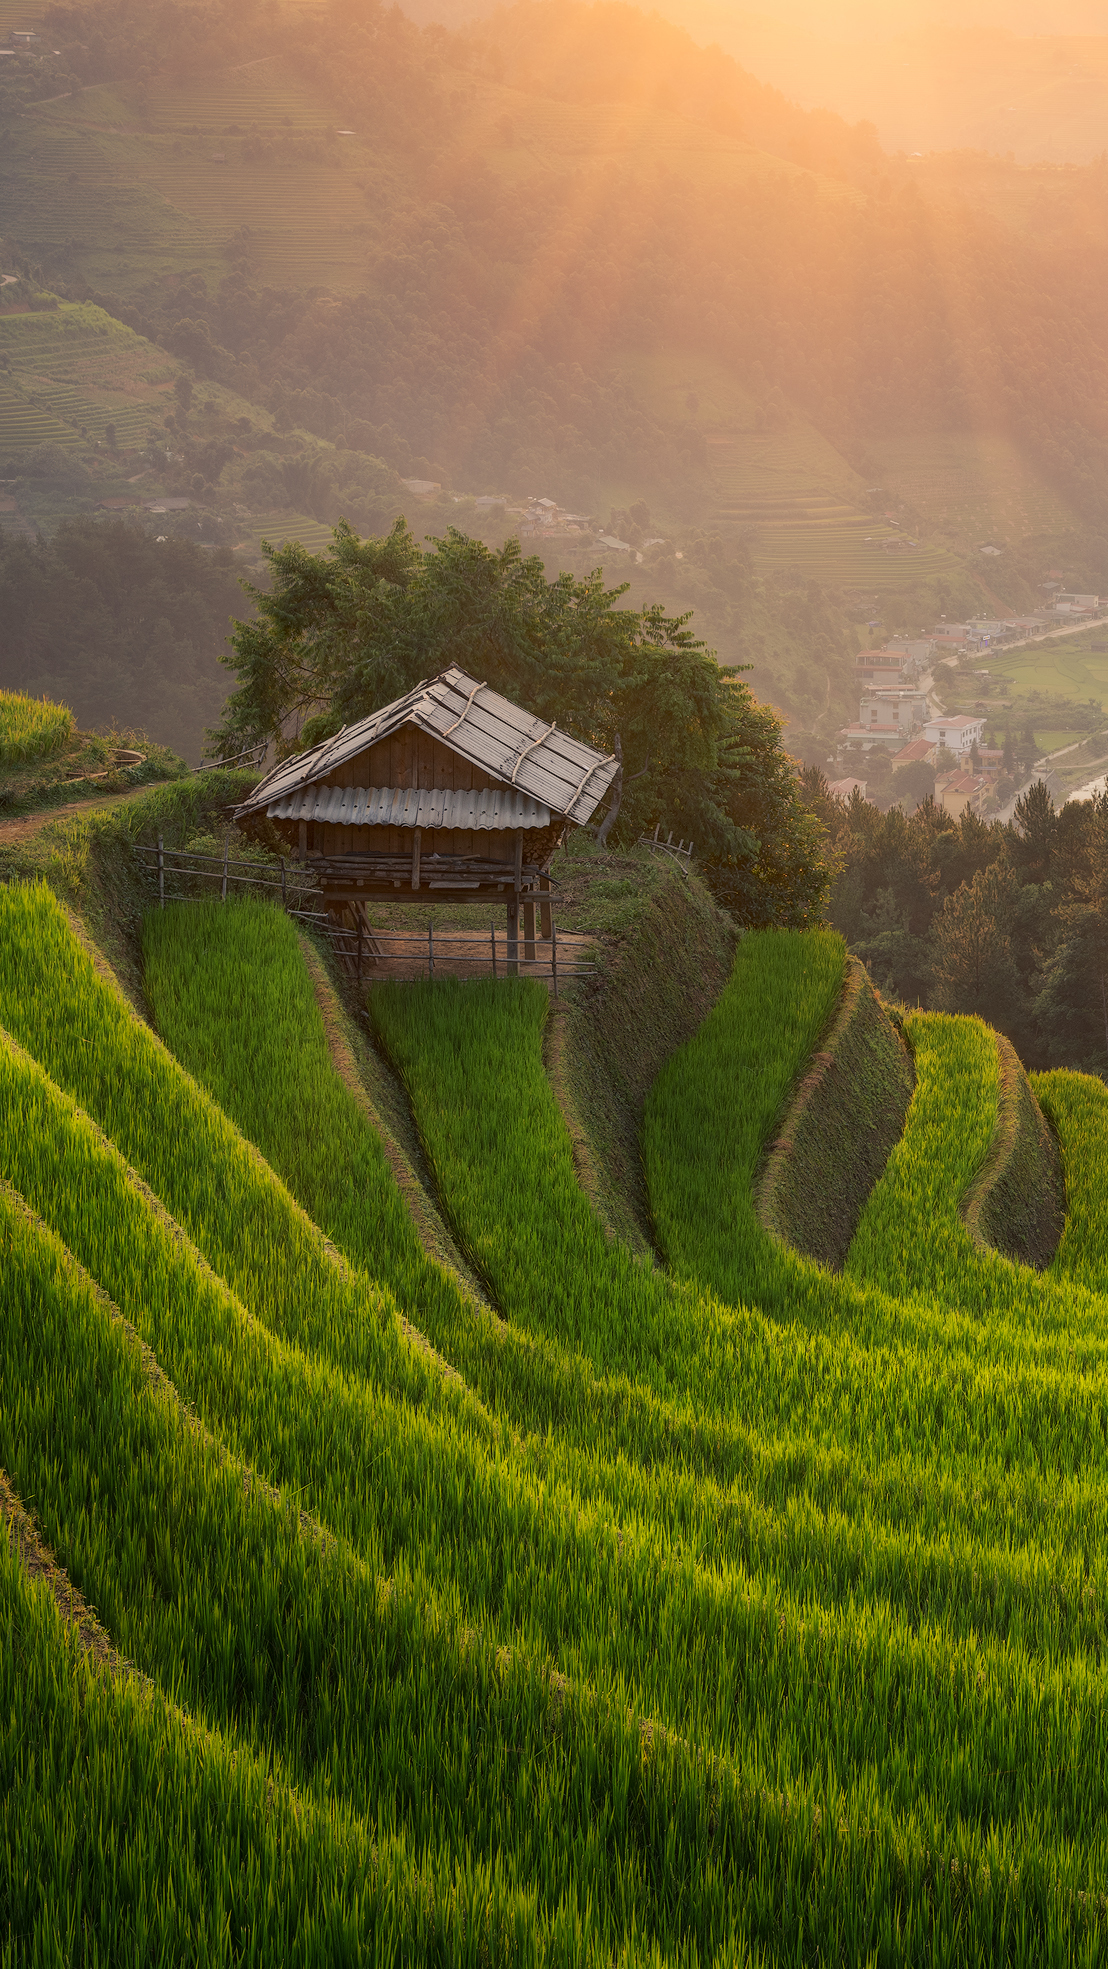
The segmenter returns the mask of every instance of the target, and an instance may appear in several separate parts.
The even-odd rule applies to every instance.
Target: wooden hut
[[[505,904],[510,938],[515,939],[521,902],[533,926],[534,897],[547,888],[546,870],[570,823],[586,823],[616,778],[618,760],[558,730],[453,666],[405,696],[306,752],[281,762],[236,811],[235,819],[246,833],[262,816],[276,828],[293,854],[310,865],[330,911],[341,913],[371,899]]]

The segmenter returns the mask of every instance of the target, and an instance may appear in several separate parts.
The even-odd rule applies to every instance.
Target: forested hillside
[[[551,473],[556,496],[588,498],[605,468],[658,475],[696,449],[690,431],[659,428],[602,379],[623,349],[677,346],[700,349],[734,367],[799,406],[840,443],[892,428],[991,426],[1009,430],[1090,515],[1108,497],[1103,406],[1106,359],[1099,262],[1074,264],[978,215],[923,200],[907,179],[892,186],[873,132],[794,108],[717,51],[701,51],[682,32],[621,5],[520,5],[464,35],[415,28],[376,5],[317,7],[310,19],[236,8],[141,8],[95,1],[46,14],[65,61],[82,80],[136,78],[124,119],[157,128],[170,119],[156,92],[248,55],[286,54],[355,135],[347,153],[331,129],[316,133],[315,150],[343,173],[365,169],[362,291],[314,295],[254,278],[248,237],[229,247],[241,264],[221,282],[124,280],[103,290],[208,374],[221,375],[304,422],[406,464],[412,453],[484,484]],[[225,179],[260,149],[272,169],[316,162],[305,139],[229,127]],[[84,252],[71,245],[69,275],[79,280]]]
[[[35,695],[58,694],[87,728],[114,717],[157,733],[160,740],[193,762],[203,753],[206,729],[217,722],[228,682],[218,657],[231,615],[247,612],[238,570],[228,548],[206,551],[189,540],[163,539],[119,521],[67,520],[49,542],[0,536],[0,688],[19,686]]]
[[[803,731],[853,716],[851,658],[859,640],[957,615],[1033,605],[1050,565],[1081,588],[1108,589],[1105,256],[1095,171],[1072,174],[1038,219],[1027,186],[976,171],[913,173],[883,154],[870,128],[797,106],[678,29],[624,5],[520,4],[464,31],[419,27],[377,4],[248,7],[93,0],[43,11],[48,51],[16,55],[0,70],[0,139],[10,188],[0,262],[14,277],[1,291],[0,406],[0,526],[50,529],[106,492],[125,504],[133,485],[193,501],[192,538],[236,547],[256,563],[262,537],[320,546],[340,516],[368,534],[421,512],[400,476],[443,488],[424,525],[440,535],[451,519],[496,544],[521,527],[519,512],[453,507],[459,494],[545,495],[583,519],[534,544],[549,568],[631,579],[635,601],[697,609],[697,628],[725,663],[753,662],[753,685]],[[29,445],[68,444],[97,482],[38,505],[25,468]],[[46,330],[59,295],[65,308],[98,302],[78,340]],[[112,344],[93,325],[107,318],[132,337]],[[985,565],[982,538],[1004,549]]]

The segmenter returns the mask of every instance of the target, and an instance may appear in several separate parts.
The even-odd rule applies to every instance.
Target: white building
[[[976,746],[981,745],[986,719],[980,716],[960,714],[955,716],[940,715],[928,721],[923,728],[923,737],[931,742],[945,747],[957,757],[964,757]]]
[[[929,713],[928,701],[925,693],[906,687],[872,688],[862,696],[859,714],[860,722],[874,724],[896,723],[906,733],[923,724]]]

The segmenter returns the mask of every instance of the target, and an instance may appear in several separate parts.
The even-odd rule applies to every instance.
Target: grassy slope
[[[238,1375],[182,1324],[175,1365],[212,1427],[370,1554],[391,1514],[404,1635],[420,1650],[426,1758],[399,1791],[391,1751],[366,1746],[338,1703],[316,1713],[311,1773],[303,1765],[304,1733],[256,1641],[286,1560],[267,1520],[230,1522],[243,1585],[219,1588],[225,1490],[211,1459],[175,1489],[138,1496],[124,1474],[75,1519],[73,1482],[117,1453],[82,1392],[95,1377],[69,1354],[73,1377],[51,1401],[51,1324],[30,1306],[34,1392],[20,1446],[33,1482],[49,1415],[51,1523],[90,1569],[160,1675],[169,1658],[158,1607],[130,1604],[115,1555],[150,1547],[160,1567],[167,1524],[189,1554],[194,1519],[212,1541],[191,1563],[181,1604],[195,1608],[200,1631],[176,1669],[203,1719],[227,1716],[226,1663],[251,1635],[251,1667],[233,1701],[242,1747],[268,1745],[277,1784],[333,1780],[341,1809],[397,1798],[393,1828],[426,1828],[426,1917],[444,1919],[453,1862],[473,1895],[488,1881],[546,1955],[570,1951],[568,1923],[585,1921],[582,1955],[637,1934],[643,1952],[709,1950],[731,1933],[791,1956],[804,1935],[841,1960],[900,1951],[906,1934],[946,1961],[1094,1959],[1096,1908],[1072,1898],[1105,1878],[1085,1748],[1101,1732],[1099,1678],[1076,1672],[1097,1628],[1105,1507],[1096,1411],[1103,1377],[1095,1301],[1073,1289],[1033,1343],[1009,1311],[984,1334],[977,1319],[837,1288],[822,1319],[798,1265],[771,1321],[748,1309],[726,1318],[662,1292],[657,1361],[668,1385],[653,1398],[664,1433],[651,1437],[649,1408],[625,1400],[615,1433],[576,1428],[550,1343],[541,1359],[557,1395],[537,1440],[493,1452],[451,1406],[417,1422],[404,1399],[325,1384],[268,1341],[237,1339]],[[548,1259],[554,1243],[540,1171],[573,1163],[554,1108],[541,1103],[542,1055],[513,992],[488,1008],[490,1055],[470,1049],[451,1114],[437,1097],[444,1058],[472,1040],[472,990],[415,987],[403,1054],[428,1147],[464,1141],[479,1181],[447,1189],[459,1225],[486,1238],[511,1320],[534,1318],[530,1279],[509,1261],[511,1238]],[[548,1264],[549,1318],[582,1313],[578,1278],[599,1301],[621,1290],[622,1260],[568,1201],[554,1230],[563,1254]],[[326,1579],[310,1569],[283,1653],[292,1688],[319,1609],[341,1604],[345,1633],[333,1673],[357,1676],[356,1649],[376,1644],[357,1602],[357,1565],[339,1555]],[[733,1762],[715,1766],[715,1833],[705,1833],[674,1742],[663,1782],[637,1733],[610,1735],[625,1702]],[[523,1711],[450,1667],[450,1610],[514,1652]],[[618,1711],[573,1696],[573,1740],[553,1739],[560,1772],[539,1767],[550,1732],[528,1735],[532,1701],[548,1719],[555,1661]],[[96,1176],[39,1195],[73,1236],[116,1165],[101,1144]],[[347,1420],[367,1398],[378,1403],[387,1477],[346,1447]],[[16,1094],[89,1150],[88,1129],[16,1060]],[[155,1440],[97,1340],[125,1450]],[[411,1693],[374,1682],[376,1714],[393,1747],[405,1741]],[[661,1876],[696,1881],[677,1907],[661,1905],[640,1858],[660,1838]],[[679,1393],[707,1335],[713,1365],[696,1390],[698,1461]],[[124,1285],[145,1219],[129,1235],[87,1252]],[[974,1893],[934,1892],[935,1851],[969,1861]],[[469,1835],[463,1852],[448,1818],[463,1758]],[[500,1794],[526,1772],[534,1839]],[[490,1179],[512,1141],[523,1180],[502,1193]],[[506,1861],[497,1874],[485,1838],[534,1861],[526,1879]],[[298,1080],[273,1080],[288,1129],[297,1124]],[[441,1803],[436,1818],[420,1817],[419,1771],[428,1769]],[[601,1890],[589,1914],[576,1895],[582,1856]],[[1022,1757],[1016,1718],[1035,1715],[1037,1758]],[[751,965],[729,1005],[752,1010],[759,976]],[[222,1213],[210,1154],[204,1216]],[[226,954],[210,1000],[213,1018],[228,995]],[[841,1828],[832,1847],[814,1838],[815,1815]],[[115,1022],[109,1054],[127,1053],[129,1025]],[[250,1436],[234,1386],[254,1388]],[[603,1854],[622,1854],[618,1900]],[[157,1268],[140,1261],[131,1301]],[[132,1126],[121,1102],[110,1116],[117,1132]],[[725,1391],[732,1426],[710,1416]],[[993,1822],[987,1843],[973,1830],[985,1809]]]
[[[961,1215],[971,1235],[1016,1261],[1043,1269],[1053,1260],[1064,1226],[1065,1202],[1063,1172],[1056,1139],[1038,1105],[1027,1076],[1010,1042],[997,1034],[996,1039],[1000,1070],[996,1127],[984,1165],[961,1204]]]
[[[596,852],[583,839],[556,864],[560,886],[559,922],[576,932],[598,932],[602,957],[600,973],[565,996],[548,1024],[545,1057],[555,1091],[574,1136],[578,1174],[602,1220],[641,1254],[652,1248],[652,1230],[640,1151],[641,1115],[650,1086],[667,1057],[691,1035],[725,985],[734,951],[734,931],[700,881],[642,850],[624,856]]]
[[[156,878],[132,853],[135,842],[153,845],[161,832],[167,847],[180,847],[221,822],[225,808],[239,800],[256,781],[254,774],[235,769],[190,775],[154,789],[128,803],[36,822],[33,835],[0,833],[0,882],[45,880],[64,903],[77,909],[94,942],[109,960],[132,1003],[142,1006],[142,985],[137,933],[142,914],[157,898]]]
[[[1058,1136],[1064,1166],[1066,1215],[1062,1236],[1051,1265],[1052,1274],[1060,1281],[1073,1280],[1100,1292],[1108,1291],[1108,1245],[1106,1241],[1102,1170],[1108,1157],[1108,1090],[1094,1077],[1060,1070],[1032,1076],[1032,1087],[1042,1109]]]
[[[859,1913],[854,1910],[854,1914],[850,1914],[850,1896],[852,1892],[843,1878],[838,1878],[832,1887],[829,1881],[829,1886],[822,1896],[816,1896],[826,1903],[819,1917],[819,1925],[825,1936],[836,1936],[836,1945],[848,1945],[848,1934],[854,1934],[853,1928],[842,1928],[842,1922],[856,1922]],[[727,1677],[730,1683],[730,1674],[737,1672],[741,1672],[740,1667],[741,1660],[748,1660],[748,1644],[740,1644],[737,1633],[722,1655],[714,1653],[714,1666],[712,1666],[712,1676],[718,1680],[718,1668],[720,1668],[720,1660],[726,1660],[730,1666],[730,1673]],[[679,1657],[683,1660],[696,1660],[703,1655],[703,1643],[700,1648],[694,1648],[688,1640],[680,1648],[660,1650],[669,1661]],[[998,1937],[998,1930],[995,1929],[999,1911],[992,1907],[987,1913],[981,1905],[973,1911],[976,1912],[976,1920],[986,1920],[986,1930],[995,1944]],[[1048,1928],[1055,1926],[1055,1918],[1046,1907],[1043,1911]],[[799,1851],[793,1842],[793,1865],[799,1861]],[[743,1755],[750,1759],[754,1745],[749,1742]],[[354,1775],[346,1773],[343,1780],[348,1784],[354,1784]],[[660,1632],[656,1620],[651,1620],[651,1632]],[[854,1757],[862,1748],[862,1741],[859,1742],[858,1749],[853,1751]],[[933,1761],[929,1757],[929,1768],[938,1768]],[[836,1697],[836,1701],[844,1700],[844,1691]],[[764,1694],[758,1698],[758,1705],[764,1701]],[[803,1733],[803,1741],[807,1741],[807,1728]],[[852,1794],[856,1799],[860,1803],[860,1794]],[[749,1718],[754,1723],[755,1710]],[[716,1715],[722,1715],[722,1711],[716,1710]],[[703,1727],[707,1724],[707,1717],[704,1718]],[[790,1757],[789,1760],[789,1768],[793,1768]],[[732,1717],[732,1729],[734,1729],[734,1717]],[[644,1615],[646,1615],[646,1607],[644,1607]],[[732,1697],[728,1697],[728,1701],[732,1701]],[[734,1890],[734,1882],[732,1882],[732,1890]],[[1033,1890],[1033,1894],[1037,1894],[1037,1890]],[[748,1912],[750,1912],[750,1904],[748,1904]],[[827,1925],[831,1921],[831,1929]],[[440,991],[438,996],[443,996]],[[769,1745],[765,1745],[768,1751]],[[421,994],[422,997],[428,994]],[[799,1740],[796,1745],[799,1747]],[[848,1808],[849,1811],[855,1808]],[[932,1808],[925,1808],[926,1811]]]

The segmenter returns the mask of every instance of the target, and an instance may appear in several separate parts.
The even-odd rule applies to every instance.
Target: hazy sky
[[[716,40],[749,70],[807,107],[823,107],[875,123],[882,143],[892,152],[967,149],[1012,156],[1017,162],[1083,163],[1103,153],[1108,137],[1108,0],[964,0],[956,8],[947,0],[735,0],[655,0],[658,12],[685,27],[701,44]]]
[[[752,73],[805,107],[832,109],[852,121],[869,120],[889,152],[910,154],[965,149],[1012,157],[1018,163],[1086,163],[1102,154],[1108,143],[1108,0],[631,0],[686,29],[702,47],[716,42]],[[438,20],[454,26],[495,11],[504,0],[399,0],[404,10],[421,23]]]
[[[1108,34],[1108,0],[1059,0],[1051,6],[1040,0],[962,0],[962,4],[951,4],[951,0],[830,0],[763,0],[763,4],[748,4],[748,0],[710,0],[701,11],[714,12],[744,24],[796,24],[828,41],[855,34],[912,32],[938,22],[959,28],[975,25],[1005,27],[1019,34]],[[657,10],[666,14],[671,10],[663,3]]]

